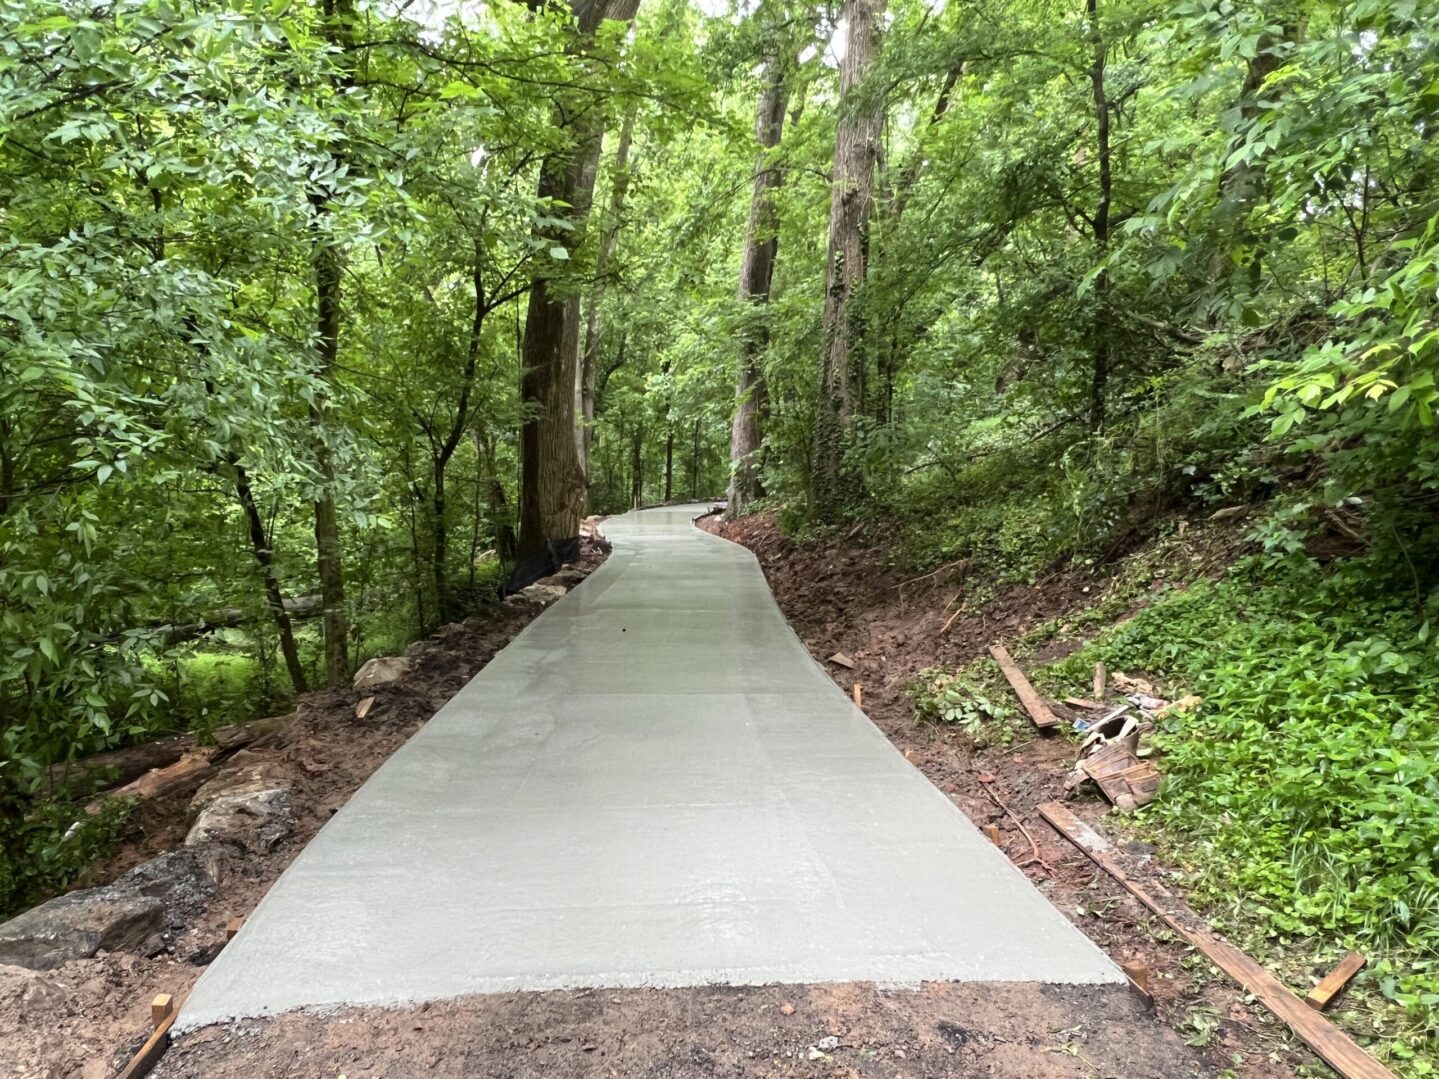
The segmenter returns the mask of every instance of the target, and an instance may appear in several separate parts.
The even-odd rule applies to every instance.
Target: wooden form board
[[[1032,685],[1014,661],[1002,644],[992,644],[989,649],[990,654],[996,661],[1036,727],[1042,730],[1058,726],[1059,720],[1037,693]]]
[[[120,1074],[118,1079],[138,1079],[149,1074],[163,1055],[169,1044],[169,1032],[178,1013],[173,1008],[155,1029],[151,1036]]]
[[[1039,815],[1164,921],[1166,925],[1196,948],[1293,1030],[1296,1035],[1343,1079],[1395,1079],[1394,1075],[1350,1038],[1283,985],[1277,978],[1235,947],[1199,927],[1200,919],[1169,893],[1147,888],[1131,878],[1105,839],[1056,801],[1038,805]]]

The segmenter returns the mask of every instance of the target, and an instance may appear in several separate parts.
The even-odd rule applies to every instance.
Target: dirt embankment
[[[906,687],[927,668],[955,669],[985,655],[991,642],[1011,642],[1051,621],[1068,619],[1097,604],[1126,567],[1056,573],[1040,584],[1003,586],[987,601],[970,603],[971,585],[963,562],[917,579],[891,568],[887,538],[858,526],[834,541],[800,544],[784,536],[770,516],[728,522],[706,517],[700,527],[748,547],[756,556],[786,617],[814,656],[848,694],[860,683],[864,711],[903,753],[978,824],[998,827],[1002,847],[1044,894],[1117,962],[1139,962],[1147,968],[1159,1018],[1201,1050],[1216,1069],[1233,1069],[1245,1076],[1287,1076],[1311,1057],[1269,1013],[1246,1003],[1236,986],[1208,976],[1206,968],[1129,894],[1057,835],[1034,810],[1040,803],[1064,798],[1063,781],[1075,762],[1078,744],[1064,734],[1024,733],[1012,744],[981,747],[956,727],[918,722]],[[1217,574],[1233,554],[1230,532],[1194,536],[1187,572],[1193,576]],[[1060,629],[1038,653],[1045,660],[1060,658],[1084,643],[1083,631]],[[1093,822],[1109,808],[1091,785],[1069,805],[1078,815]],[[851,670],[827,661],[838,651],[855,661]]]
[[[0,1076],[99,1078],[114,1075],[150,1033],[150,1002],[157,993],[170,993],[179,1002],[224,945],[228,922],[248,914],[279,875],[353,792],[445,703],[542,611],[543,605],[515,597],[443,629],[407,649],[407,671],[398,679],[364,689],[333,689],[308,693],[278,729],[226,760],[215,780],[262,774],[265,786],[289,792],[282,837],[239,829],[203,847],[203,871],[179,884],[185,895],[167,896],[166,928],[134,952],[104,952],[38,972],[0,965]],[[184,843],[194,819],[189,793],[147,802],[136,809],[137,835],[91,874],[90,884],[104,883]],[[586,541],[580,565],[556,576],[566,585],[575,584],[603,561],[604,549]],[[356,705],[372,696],[374,700],[359,718]],[[162,875],[175,876],[168,865]]]

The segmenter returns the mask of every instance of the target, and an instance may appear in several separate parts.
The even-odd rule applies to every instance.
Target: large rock
[[[392,682],[404,676],[410,669],[410,660],[402,655],[397,657],[375,657],[363,664],[354,677],[353,686],[357,689],[366,689]]]
[[[114,887],[122,891],[159,899],[165,906],[170,924],[174,926],[186,925],[203,910],[207,902],[214,894],[221,874],[220,855],[216,847],[198,846],[172,850],[134,868],[116,881]]]
[[[54,968],[69,960],[91,957],[101,950],[114,951],[138,950],[165,925],[165,906],[160,899],[135,893],[113,886],[79,890],[51,900],[0,925],[0,963],[41,970]]]
[[[289,784],[282,779],[274,765],[263,759],[241,761],[239,766],[228,768],[203,786],[192,801],[191,810],[197,815],[185,841],[187,848],[212,843],[230,844],[262,853],[272,849],[293,831],[295,818]]]

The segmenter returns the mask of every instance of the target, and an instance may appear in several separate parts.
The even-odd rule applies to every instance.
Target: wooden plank
[[[1366,957],[1358,952],[1349,952],[1334,969],[1319,982],[1315,986],[1305,998],[1306,1004],[1318,1011],[1324,1010],[1332,1000],[1367,963]]]
[[[991,656],[995,659],[1036,727],[1042,730],[1057,726],[1060,721],[1039,696],[1024,674],[1014,662],[1007,650],[1001,644],[992,644],[989,649]]]
[[[857,682],[853,686],[853,697],[856,707],[862,710],[863,706],[862,695],[862,684]]]
[[[1111,851],[1109,842],[1056,801],[1038,805],[1039,815],[1164,921],[1167,926],[1191,944],[1282,1021],[1343,1079],[1395,1079],[1393,1074],[1323,1016],[1303,1002],[1270,973],[1232,945],[1214,936],[1194,913],[1168,893],[1157,896],[1130,877],[1120,860]]]
[[[1095,701],[1104,702],[1107,691],[1107,669],[1104,663],[1096,661],[1093,677],[1093,696]]]
[[[138,1079],[149,1074],[169,1046],[169,1031],[175,1020],[177,1013],[172,1007],[171,1011],[156,1028],[151,1036],[119,1075],[117,1079]]]

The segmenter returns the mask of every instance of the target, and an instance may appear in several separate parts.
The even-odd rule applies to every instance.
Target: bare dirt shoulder
[[[406,672],[396,680],[364,689],[333,689],[306,694],[278,729],[226,760],[215,780],[262,774],[266,784],[289,791],[286,833],[276,841],[239,832],[203,847],[204,872],[182,885],[188,892],[168,908],[165,930],[134,951],[103,952],[44,971],[0,965],[0,1076],[101,1078],[115,1074],[150,1034],[150,1002],[155,994],[170,993],[178,1003],[223,946],[230,919],[247,915],[281,873],[353,792],[442,706],[542,611],[543,604],[513,596],[410,646]],[[193,821],[189,791],[182,796],[148,802],[137,809],[137,834],[91,875],[90,884],[104,883],[183,844]],[[586,541],[581,563],[556,576],[550,597],[579,582],[604,560],[604,548]],[[357,716],[357,703],[375,698],[362,718]]]
[[[1015,640],[1057,619],[1062,629],[1039,649],[1042,659],[1056,659],[1082,644],[1084,632],[1063,624],[1101,601],[1124,567],[1056,573],[1039,584],[1002,586],[987,601],[970,601],[985,594],[971,587],[964,562],[918,579],[892,568],[888,537],[862,526],[827,542],[797,543],[783,535],[772,517],[762,515],[728,523],[710,516],[699,525],[754,552],[786,617],[816,659],[846,693],[860,683],[864,712],[916,766],[978,824],[998,827],[1003,849],[1059,909],[1118,962],[1138,962],[1147,968],[1159,1022],[1202,1050],[1210,1066],[1248,1076],[1287,1076],[1312,1058],[1269,1013],[1247,1002],[1238,987],[1212,976],[1207,965],[1118,885],[1054,832],[1034,810],[1040,803],[1064,798],[1063,781],[1075,761],[1077,745],[1064,735],[1022,734],[1014,744],[982,747],[955,727],[917,722],[906,688],[926,668],[957,668],[987,654],[990,643]],[[1193,538],[1185,572],[1195,577],[1220,573],[1233,553],[1228,531]],[[1109,807],[1091,788],[1068,805],[1083,819],[1096,822]],[[852,670],[827,661],[838,651],[855,662]]]

